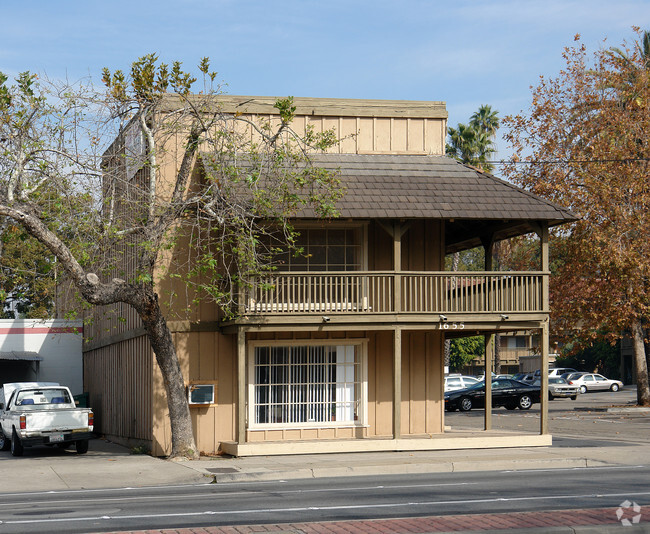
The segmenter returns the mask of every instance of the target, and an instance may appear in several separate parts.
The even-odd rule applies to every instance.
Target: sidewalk
[[[198,460],[167,460],[146,455],[134,455],[126,448],[102,439],[91,440],[90,451],[85,455],[77,455],[71,450],[54,449],[44,454],[42,450],[26,449],[23,457],[13,458],[8,451],[0,454],[0,467],[4,487],[16,492],[34,491],[33,481],[38,480],[40,490],[93,489],[178,484],[244,482],[304,478],[421,473],[596,467],[618,465],[644,465],[648,463],[648,444],[611,442],[603,442],[597,447],[563,446],[494,449],[322,454],[307,455],[247,457],[202,457]]]
[[[610,465],[640,465],[648,462],[648,445],[630,444],[623,446],[612,444],[612,446],[587,448],[577,447],[543,447],[466,450],[323,454],[313,455],[249,457],[241,458],[219,457],[188,461],[180,461],[175,463],[203,474],[216,483],[227,482],[263,481],[302,478],[321,478],[341,476],[477,471],[591,467]]]
[[[650,507],[642,507],[640,512],[645,523],[624,525],[620,522],[612,509],[566,510],[555,512],[527,512],[500,514],[457,515],[350,521],[225,526],[161,530],[150,530],[134,532],[115,532],[112,534],[238,534],[259,533],[292,534],[402,534],[410,533],[427,534],[469,534],[473,533],[490,534],[605,534],[614,533],[637,534],[650,532]]]

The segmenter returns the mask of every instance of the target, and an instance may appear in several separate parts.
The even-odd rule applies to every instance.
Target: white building
[[[58,320],[27,320],[0,320],[0,383],[28,381],[40,381],[57,382],[69,387],[74,395],[83,393],[83,371],[82,354],[83,328],[81,322]]]

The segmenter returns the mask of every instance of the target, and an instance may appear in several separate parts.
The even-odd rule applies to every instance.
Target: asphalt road
[[[650,418],[647,413],[615,413],[595,411],[604,407],[628,406],[636,401],[636,389],[629,386],[617,392],[592,392],[580,395],[575,401],[568,399],[556,399],[549,402],[549,431],[554,436],[554,440],[562,438],[577,438],[587,440],[609,440],[647,443],[650,439]],[[492,412],[492,428],[515,431],[538,432],[540,423],[540,406],[536,403],[531,409],[523,411],[519,410],[508,411],[504,408],[494,408]],[[454,429],[482,429],[484,422],[484,409],[479,409],[464,413],[458,412],[445,412],[445,424]]]
[[[650,497],[650,466],[623,466],[616,467],[522,471],[444,473],[402,476],[338,478],[326,481],[308,480],[202,485],[74,492],[67,491],[24,494],[4,493],[0,505],[0,531],[4,533],[81,532],[99,532],[225,525],[323,521],[505,512],[591,508],[611,508],[613,516],[624,501],[647,502]]]
[[[585,468],[444,473],[262,482],[177,485],[110,490],[48,491],[14,494],[6,485],[0,498],[0,533],[80,532],[107,532],[207,526],[412,517],[419,516],[600,508],[612,510],[612,515],[626,501],[644,505],[650,501],[650,461],[642,465],[622,465]],[[555,400],[549,403],[549,424],[556,447],[626,447],[650,441],[650,417],[646,414],[615,414],[593,410],[605,406],[624,406],[635,398],[636,392],[630,388],[619,392],[588,393],[575,400]],[[493,428],[533,431],[539,428],[539,405],[528,411],[493,409]],[[446,424],[458,428],[482,428],[484,411],[446,413]]]

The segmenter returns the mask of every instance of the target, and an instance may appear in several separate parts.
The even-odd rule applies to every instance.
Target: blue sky
[[[13,75],[26,69],[55,78],[74,80],[90,75],[98,81],[102,67],[127,69],[134,59],[154,51],[166,62],[181,60],[188,67],[196,65],[201,57],[209,56],[230,94],[446,101],[450,126],[465,121],[481,104],[489,104],[503,116],[528,108],[531,87],[541,75],[554,75],[563,67],[562,48],[573,44],[574,34],[579,33],[590,50],[634,41],[632,26],[650,29],[650,0],[457,0],[444,2],[431,0],[191,0],[123,1],[31,0],[27,2],[3,2],[3,23],[0,35],[0,71]],[[507,146],[499,141],[500,156],[507,155]]]

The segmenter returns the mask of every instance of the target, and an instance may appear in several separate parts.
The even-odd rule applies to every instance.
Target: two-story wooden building
[[[442,102],[372,101],[296,98],[297,129],[313,126],[318,130],[333,129],[343,141],[330,153],[313,156],[317,165],[337,171],[346,193],[337,206],[340,217],[324,222],[305,210],[295,220],[304,254],[290,257],[266,281],[241,295],[236,318],[224,320],[215,307],[200,305],[189,320],[170,322],[190,397],[198,450],[209,455],[222,451],[237,455],[452,448],[550,444],[543,407],[539,435],[517,436],[487,433],[462,437],[445,431],[443,389],[445,336],[472,335],[524,330],[540,332],[543,357],[548,357],[548,228],[575,219],[568,211],[492,176],[444,156],[447,112]],[[164,389],[147,340],[131,311],[124,310],[125,321],[108,332],[100,319],[83,331],[89,338],[84,355],[85,382],[101,433],[125,443],[149,445],[155,455],[170,451],[170,434]],[[489,252],[496,241],[534,232],[540,239],[540,267],[534,272],[492,272]],[[485,272],[450,272],[444,270],[446,254],[478,246],[486,247]],[[272,97],[222,97],[222,105],[259,121],[274,117]],[[485,428],[491,428],[488,409]]]

